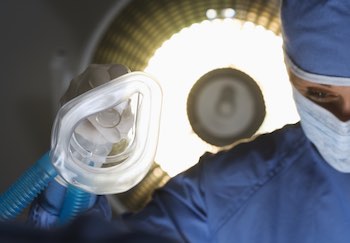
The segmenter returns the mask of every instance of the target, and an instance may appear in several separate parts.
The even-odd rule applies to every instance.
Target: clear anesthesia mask
[[[109,194],[122,192],[130,189],[143,179],[151,166],[155,155],[158,139],[160,116],[162,99],[161,88],[154,78],[142,72],[131,72],[99,86],[76,97],[61,107],[56,117],[52,131],[51,150],[50,156],[53,164],[61,176],[65,181],[86,191],[96,194]]]

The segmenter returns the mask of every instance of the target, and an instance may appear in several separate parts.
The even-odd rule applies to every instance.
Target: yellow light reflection
[[[282,41],[280,37],[262,27],[249,22],[244,22],[234,19],[225,19],[223,20],[204,21],[199,24],[194,24],[174,35],[159,48],[151,59],[145,71],[154,75],[160,82],[163,89],[164,98],[161,122],[159,144],[155,160],[169,175],[173,176],[194,165],[205,151],[215,152],[218,148],[210,145],[201,140],[193,131],[187,117],[186,108],[187,97],[191,88],[200,77],[211,70],[224,67],[233,67],[245,72],[255,79],[263,92],[266,108],[266,119],[257,133],[269,132],[288,123],[293,123],[299,120],[292,98],[291,90],[283,60]]]

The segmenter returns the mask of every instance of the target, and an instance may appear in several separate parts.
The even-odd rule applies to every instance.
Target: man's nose
[[[341,106],[339,108],[338,114],[337,116],[340,120],[345,122],[350,120],[350,96],[343,98]]]

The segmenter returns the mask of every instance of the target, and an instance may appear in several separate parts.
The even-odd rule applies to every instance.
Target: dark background
[[[102,1],[92,0],[41,0],[21,1],[5,0],[0,2],[0,28],[1,32],[0,43],[0,78],[1,82],[0,107],[1,114],[0,127],[1,140],[0,153],[1,157],[0,182],[0,191],[2,192],[12,183],[49,148],[52,123],[58,107],[58,100],[68,85],[71,78],[82,71],[90,62],[96,43],[111,19],[128,1],[106,0]]]

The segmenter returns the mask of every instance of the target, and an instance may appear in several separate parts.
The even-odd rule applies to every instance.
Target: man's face
[[[296,89],[303,95],[310,100],[326,109],[334,114],[339,120],[344,121],[350,121],[350,86],[338,86],[319,84],[312,82],[304,80],[296,76],[291,72],[289,72],[290,79]]]

